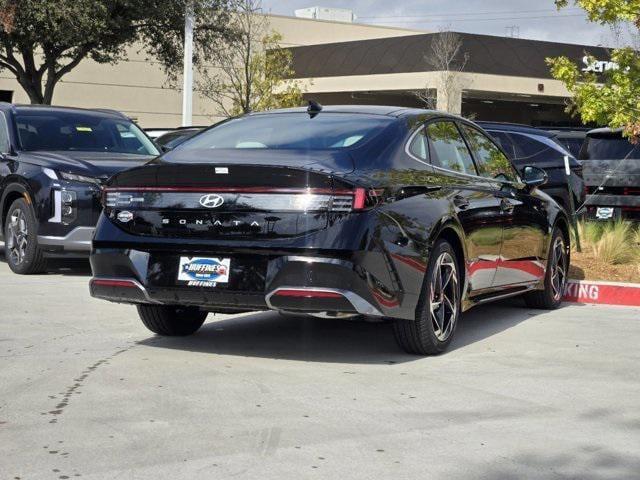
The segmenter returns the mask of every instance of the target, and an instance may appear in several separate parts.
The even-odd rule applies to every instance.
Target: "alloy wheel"
[[[431,280],[430,311],[430,316],[433,326],[435,334],[439,341],[443,342],[447,340],[453,331],[457,317],[458,301],[459,290],[458,283],[458,274],[455,260],[449,252],[442,252],[438,258],[434,266],[433,275]]]
[[[554,242],[551,253],[551,283],[553,299],[556,301],[560,300],[564,292],[567,279],[567,255],[564,240],[559,236]]]
[[[13,265],[18,265],[22,264],[25,258],[28,245],[28,228],[25,213],[21,208],[16,208],[10,215],[8,224],[7,247],[9,253],[9,257]]]

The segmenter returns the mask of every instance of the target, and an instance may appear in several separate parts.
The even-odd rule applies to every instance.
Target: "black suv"
[[[640,145],[629,141],[623,134],[621,129],[598,128],[588,132],[580,154],[580,159],[583,164],[588,193],[587,200],[587,216],[600,220],[618,219],[623,218],[634,220],[640,220]]]
[[[46,267],[46,257],[60,255],[89,256],[94,228],[101,210],[100,199],[102,183],[112,175],[123,170],[140,165],[158,155],[158,150],[150,139],[129,119],[118,112],[89,110],[46,106],[28,106],[0,103],[0,229],[5,245],[5,255],[9,266],[15,273],[26,274],[42,272]]]
[[[565,172],[564,157],[569,156],[571,174],[570,179],[576,208],[582,205],[585,201],[586,193],[581,164],[576,159],[558,139],[556,134],[535,128],[516,124],[485,122],[476,122],[481,126],[494,137],[494,138],[511,158],[519,172],[525,165],[534,165],[545,170],[549,178],[547,184],[541,188],[559,203],[566,211],[570,210],[567,176]]]

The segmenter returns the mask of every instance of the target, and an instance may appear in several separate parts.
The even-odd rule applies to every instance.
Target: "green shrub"
[[[591,251],[598,260],[604,263],[613,264],[621,264],[633,262],[640,262],[640,228],[634,228],[633,224],[627,221],[605,222],[583,222],[578,222],[578,231],[584,251]]]
[[[622,264],[632,262],[636,254],[636,249],[633,240],[634,231],[631,223],[622,221],[604,224],[599,239],[593,243],[592,249],[595,256],[599,261],[609,264]]]

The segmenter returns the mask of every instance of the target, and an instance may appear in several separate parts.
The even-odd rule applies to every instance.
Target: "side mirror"
[[[533,190],[534,188],[539,187],[547,183],[548,179],[548,176],[545,170],[535,166],[525,166],[523,169],[523,176],[522,180],[529,190]]]
[[[167,146],[160,146],[159,148],[161,152],[162,153],[166,153],[172,150],[172,148]]]

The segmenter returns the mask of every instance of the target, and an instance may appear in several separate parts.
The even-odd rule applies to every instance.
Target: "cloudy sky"
[[[413,29],[435,31],[445,28],[455,31],[499,35],[508,35],[511,29],[515,30],[521,38],[525,38],[583,44],[617,46],[610,28],[588,22],[580,8],[572,7],[557,11],[552,0],[341,0],[263,0],[263,9],[273,14],[292,15],[295,9],[318,5],[320,6],[348,8],[353,10],[358,18],[357,22],[377,24]]]

